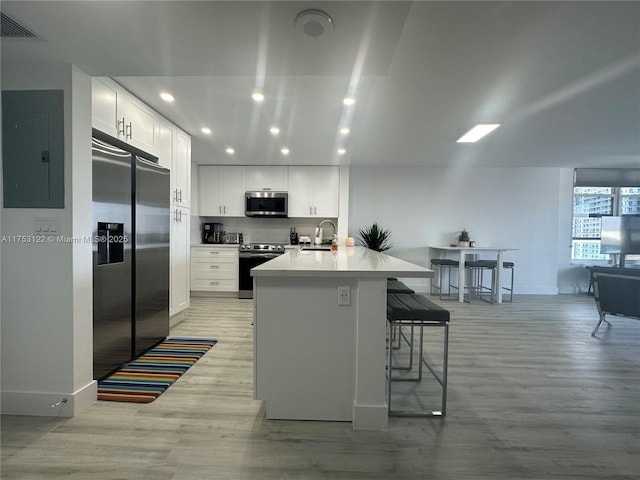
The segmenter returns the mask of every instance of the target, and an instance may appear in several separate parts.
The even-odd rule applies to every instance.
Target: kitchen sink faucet
[[[330,223],[333,227],[333,233],[337,235],[337,228],[334,222],[330,220],[326,219],[326,220],[321,221],[318,226],[317,228],[316,226],[314,237],[315,237],[314,242],[317,246],[318,245],[322,244],[323,240],[323,232],[322,225],[326,223]]]

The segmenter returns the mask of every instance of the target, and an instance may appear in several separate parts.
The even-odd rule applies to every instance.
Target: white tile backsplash
[[[247,243],[254,242],[277,243],[289,243],[289,237],[290,227],[295,226],[299,236],[307,235],[312,237],[316,226],[324,219],[316,218],[260,218],[238,217],[207,217],[191,216],[191,244],[201,243],[202,229],[202,223],[212,222],[223,223],[225,232],[238,232],[243,234],[243,241]],[[324,224],[323,229],[325,238],[330,239],[334,232],[329,224]],[[337,218],[330,218],[333,222],[337,224]]]

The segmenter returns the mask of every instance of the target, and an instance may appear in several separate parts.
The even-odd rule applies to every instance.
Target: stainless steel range
[[[239,291],[238,298],[242,298],[249,299],[253,298],[253,279],[250,274],[251,269],[283,254],[285,250],[284,243],[250,243],[246,244],[241,244],[239,248]]]

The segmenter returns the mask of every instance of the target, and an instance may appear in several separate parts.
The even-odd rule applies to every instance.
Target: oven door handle
[[[241,253],[238,258],[245,258],[249,259],[253,258],[268,259],[272,259],[277,257],[281,255],[281,254],[264,253],[264,254],[249,253],[245,254]]]

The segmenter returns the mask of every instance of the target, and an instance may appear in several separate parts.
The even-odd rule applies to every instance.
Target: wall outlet
[[[348,286],[338,286],[338,305],[341,306],[349,306],[351,303],[350,286],[346,285]]]

